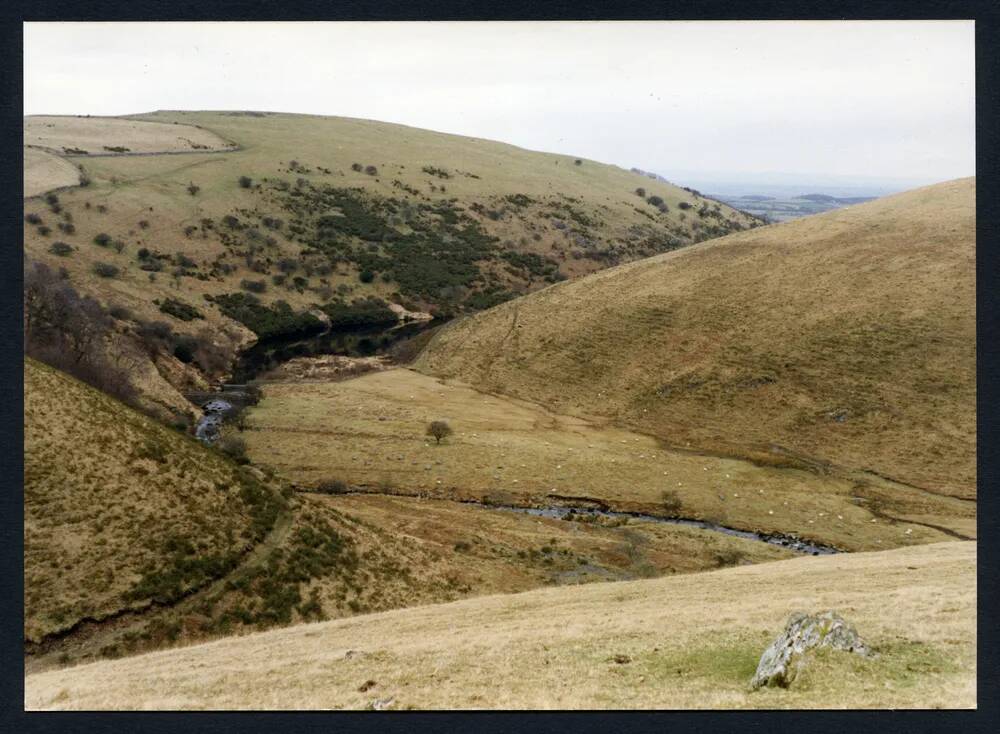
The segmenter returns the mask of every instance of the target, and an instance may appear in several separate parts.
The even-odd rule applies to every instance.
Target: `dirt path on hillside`
[[[83,619],[66,631],[48,635],[39,642],[25,644],[25,675],[64,665],[66,656],[76,659],[86,655],[92,655],[103,648],[114,644],[135,625],[146,621],[157,613],[177,609],[180,605],[216,599],[224,592],[228,582],[239,579],[262,565],[274,550],[281,546],[287,538],[293,523],[295,508],[289,507],[280,513],[268,534],[248,552],[234,570],[204,586],[191,590],[180,598],[168,604],[149,603],[141,608],[124,609],[99,619]]]

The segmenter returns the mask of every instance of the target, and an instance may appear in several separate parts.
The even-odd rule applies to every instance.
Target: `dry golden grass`
[[[352,495],[325,499],[333,506],[350,517],[390,530],[396,542],[415,542],[446,561],[456,586],[476,595],[517,592],[541,586],[628,579],[710,570],[720,566],[771,561],[794,557],[792,550],[700,529],[633,520],[625,523],[569,521],[537,517],[447,501],[373,495]]]
[[[190,544],[194,558],[238,555],[253,545],[253,509],[242,493],[246,480],[234,465],[218,454],[60,372],[29,359],[24,362],[24,507],[25,639],[36,642],[48,635],[66,630],[84,618],[101,618],[123,609],[144,606],[149,597],[129,595],[149,572],[169,573],[176,555],[168,546]]]
[[[24,144],[48,149],[59,154],[80,155],[89,154],[187,152],[230,149],[231,143],[210,131],[192,125],[180,125],[136,119],[108,117],[90,117],[37,115],[24,117]],[[126,148],[129,150],[109,150],[109,148]]]
[[[972,499],[976,492],[975,331],[975,179],[963,179],[788,223],[740,233],[560,284],[465,319],[441,329],[414,366],[424,372],[463,380],[480,389],[537,401],[561,413],[606,416],[677,446],[741,456],[780,456],[774,445],[857,470],[871,470],[935,492]]]
[[[79,171],[73,164],[57,155],[42,150],[25,147],[24,152],[23,185],[23,194],[25,198],[36,196],[51,190],[79,184]]]
[[[224,216],[273,216],[290,223],[292,218],[270,191],[241,188],[240,176],[293,183],[300,178],[313,185],[357,189],[371,195],[419,205],[438,204],[454,197],[484,231],[501,239],[501,250],[535,253],[558,260],[563,274],[570,277],[604,268],[599,260],[571,256],[577,247],[568,229],[558,229],[538,205],[494,221],[470,206],[496,207],[506,195],[521,194],[565,205],[571,196],[574,207],[596,222],[589,230],[595,246],[618,245],[642,230],[688,242],[708,234],[698,216],[681,217],[680,201],[699,207],[701,201],[683,189],[592,160],[574,166],[574,157],[534,152],[499,143],[365,120],[286,114],[247,115],[238,113],[165,111],[122,118],[25,117],[28,143],[98,150],[119,145],[136,150],[174,150],[172,155],[116,155],[73,158],[84,170],[91,184],[59,193],[61,212],[57,217],[39,200],[26,201],[25,214],[38,214],[53,232],[46,237],[37,227],[25,225],[25,255],[65,269],[75,287],[107,304],[124,305],[140,319],[164,319],[180,332],[235,325],[247,340],[253,335],[205,301],[205,296],[240,292],[242,280],[266,280],[270,287],[260,298],[266,305],[282,299],[298,310],[324,302],[326,287],[350,300],[371,294],[398,301],[397,283],[361,283],[356,265],[340,262],[322,282],[313,276],[305,289],[270,284],[272,273],[256,273],[219,238]],[[143,248],[172,257],[184,256],[196,262],[198,274],[172,278],[173,263],[152,276],[141,268],[136,255]],[[267,252],[268,268],[283,258],[299,258],[304,247],[287,229],[263,233],[276,239]],[[144,394],[165,404],[175,404],[177,382],[169,372],[139,385]],[[161,313],[154,301],[179,299],[201,310],[206,321],[182,322]],[[516,292],[539,287],[507,273],[499,261],[488,265]],[[633,193],[638,186],[664,199],[671,211],[663,216]],[[239,150],[183,150],[187,139],[219,149],[218,141],[235,141]],[[111,263],[122,271],[116,278],[98,278],[92,271],[97,262]],[[58,257],[47,251],[55,238],[78,248],[70,257]],[[752,219],[722,204],[721,216],[746,227]],[[93,244],[98,233],[123,243],[122,252]],[[220,256],[236,270],[205,277]],[[351,170],[355,162],[378,167],[377,177]],[[450,171],[446,181],[422,171],[427,165]],[[72,216],[73,234],[58,233],[55,226]],[[186,227],[200,228],[204,219],[213,221],[212,229],[185,234]],[[309,169],[307,173],[289,170],[293,159]],[[191,183],[200,188],[194,197],[187,190]],[[447,183],[447,192],[429,188]]]
[[[359,709],[390,698],[393,708],[963,708],[976,707],[976,552],[974,543],[945,543],[875,553],[808,558],[660,579],[542,590],[466,600],[285,629],[181,649],[27,676],[25,683],[26,709]],[[868,660],[844,653],[823,654],[791,690],[747,691],[759,655],[793,611],[839,610],[881,654]],[[626,656],[629,662],[615,663],[614,656]]]
[[[69,262],[60,261],[74,277],[101,295],[140,311],[155,298],[179,296],[199,305],[204,293],[237,292],[241,279],[260,276],[244,269],[224,277],[221,282],[185,278],[175,286],[165,275],[155,284],[135,264],[135,251],[144,245],[168,253],[183,253],[201,262],[226,252],[216,236],[187,238],[182,229],[207,217],[217,220],[240,209],[268,212],[287,219],[288,214],[252,190],[239,188],[238,177],[294,179],[300,177],[318,184],[352,187],[404,201],[415,197],[391,185],[393,179],[430,195],[428,184],[442,181],[420,170],[424,165],[444,166],[452,172],[447,191],[430,198],[455,198],[467,205],[514,193],[536,196],[563,195],[579,199],[581,208],[604,223],[594,231],[606,241],[649,219],[634,211],[642,203],[633,190],[642,185],[674,207],[680,201],[695,202],[694,196],[681,189],[610,166],[589,161],[574,167],[572,157],[532,152],[503,144],[370,121],[302,115],[269,114],[262,118],[219,113],[160,112],[119,121],[124,125],[152,125],[176,131],[175,124],[200,125],[240,144],[243,149],[219,155],[198,151],[188,155],[152,156],[113,156],[87,159],[84,164],[93,181],[89,187],[60,195],[63,207],[73,213],[77,231],[70,244],[81,243],[81,252]],[[473,213],[489,232],[511,242],[510,248],[549,252],[566,247],[562,233],[547,225],[545,219],[492,221]],[[329,279],[331,286],[350,285],[354,295],[391,294],[396,287],[386,283],[359,284],[354,269],[343,267]],[[284,299],[298,308],[317,302],[315,293],[273,288],[262,300]],[[123,278],[104,282],[88,275],[91,264],[98,259],[109,260],[125,270]],[[128,249],[120,256],[89,244],[100,231],[125,241]],[[48,260],[47,239],[26,228],[26,248],[31,255]],[[595,260],[568,260],[564,265],[570,275],[599,269]],[[275,258],[297,255],[302,247],[279,236]],[[376,177],[350,170],[353,162],[377,165],[381,173]],[[113,119],[52,118],[79,124],[108,125]],[[308,174],[290,173],[286,167],[293,158],[310,167]],[[725,215],[746,224],[750,218],[722,206]],[[542,240],[525,245],[513,244],[537,231]],[[185,188],[192,182],[201,187],[197,196],[190,196]],[[150,224],[144,231],[136,225],[142,219]],[[318,165],[331,169],[331,175],[318,172]],[[209,308],[209,321],[222,318]],[[40,205],[31,210],[46,215]],[[692,233],[688,221],[682,229]]]
[[[884,515],[938,524],[975,536],[975,506],[958,500],[916,492],[870,477],[862,485],[853,477],[815,474],[804,470],[754,465],[746,460],[704,455],[667,448],[654,438],[599,422],[555,413],[529,402],[482,393],[456,381],[435,379],[409,370],[393,369],[341,382],[279,382],[265,384],[263,401],[250,413],[245,439],[252,459],[307,487],[334,478],[377,491],[451,499],[474,498],[521,504],[553,504],[552,495],[595,498],[621,510],[664,514],[663,493],[670,492],[682,502],[682,516],[703,518],[746,529],[791,533],[850,550],[866,550],[946,540],[948,536],[932,528],[905,522],[893,522],[872,514],[872,499]],[[438,445],[424,434],[430,420],[447,419],[456,433]]]
[[[90,628],[27,656],[25,666],[28,673],[104,658],[183,645],[280,626],[498,593],[512,593],[545,586],[652,577],[792,557],[792,551],[706,531],[641,522],[602,524],[558,521],[440,501],[378,496],[326,496],[305,494],[292,501],[291,511],[277,520],[274,531],[250,553],[232,573],[173,605],[153,608],[128,619]],[[332,558],[308,558],[303,538],[337,538],[344,552]],[[281,620],[280,609],[287,594],[298,597]]]

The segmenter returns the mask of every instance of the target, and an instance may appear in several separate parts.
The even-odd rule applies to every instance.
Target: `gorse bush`
[[[49,252],[55,255],[63,257],[67,256],[72,253],[74,248],[70,245],[61,241],[53,242],[48,249]]]
[[[242,438],[235,436],[224,436],[217,441],[215,445],[220,451],[239,463],[247,463],[246,450],[247,450],[246,443]]]
[[[385,301],[376,297],[357,300],[350,304],[339,301],[325,304],[320,308],[329,317],[331,328],[336,329],[347,329],[394,323],[398,320],[397,314],[390,309]]]
[[[98,245],[103,247],[107,247],[111,243],[112,239],[110,235],[106,233],[98,233],[94,238],[94,243]]]
[[[271,338],[281,336],[305,336],[319,332],[324,328],[322,322],[311,314],[304,312],[296,313],[285,301],[276,301],[271,307],[263,306],[255,296],[248,293],[233,293],[214,297],[210,300],[216,304],[224,315],[241,323],[262,338]]]
[[[196,307],[174,298],[168,298],[158,304],[160,311],[185,322],[197,319],[204,319],[203,315]]]
[[[337,479],[321,480],[316,487],[317,492],[325,494],[344,494],[349,490],[348,486],[344,481]]]
[[[257,281],[247,279],[243,279],[240,284],[243,289],[249,292],[258,294],[263,293],[267,290],[267,285],[265,281],[261,280]]]
[[[103,262],[96,262],[93,266],[92,271],[101,278],[114,278],[118,276],[121,270],[116,266],[112,264]]]
[[[252,179],[249,177],[244,175],[239,177],[238,182],[240,187],[248,189],[252,186]]]

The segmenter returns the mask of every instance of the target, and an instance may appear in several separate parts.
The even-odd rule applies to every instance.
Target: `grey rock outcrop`
[[[827,647],[867,656],[871,655],[870,650],[853,627],[834,611],[827,611],[814,615],[798,612],[791,615],[782,634],[764,651],[750,685],[752,690],[767,686],[786,687],[792,683],[806,663],[808,652],[818,647]]]

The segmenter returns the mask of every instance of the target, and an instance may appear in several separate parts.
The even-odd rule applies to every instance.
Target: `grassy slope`
[[[174,581],[179,592],[198,585],[229,567],[269,529],[275,501],[228,461],[189,438],[167,428],[66,375],[28,359],[24,364],[25,638],[34,641],[69,628],[81,619],[102,617],[147,603],[152,593],[171,595]],[[164,577],[177,570],[173,582]]]
[[[463,380],[479,388],[537,401],[559,412],[608,416],[676,446],[747,456],[775,456],[782,447],[856,469],[868,469],[941,493],[972,499],[975,495],[975,180],[965,178],[790,223],[744,232],[558,285],[462,320],[440,331],[417,362],[418,370]]]
[[[31,670],[271,627],[538,586],[696,571],[729,563],[770,561],[790,556],[787,550],[687,528],[667,528],[640,523],[617,527],[562,522],[403,498],[299,496],[285,503],[264,504],[275,487],[266,488],[216,453],[47,366],[25,360],[25,636],[29,646]],[[100,621],[128,608],[143,611],[114,621],[76,626],[82,620]],[[263,495],[246,494],[256,487]]]
[[[24,144],[51,150],[59,154],[73,151],[70,155],[120,153],[191,152],[195,150],[219,150],[228,148],[232,144],[209,131],[195,127],[158,123],[153,124],[120,118],[34,115],[24,119]]]
[[[377,699],[392,699],[393,708],[711,708],[974,707],[976,703],[976,653],[975,544],[950,543],[858,555],[800,559],[687,576],[488,597],[299,627],[26,677],[26,709],[364,708]],[[816,611],[837,608],[881,655],[868,661],[845,653],[822,654],[791,690],[747,691],[759,655],[794,610]]]
[[[36,196],[53,189],[77,185],[79,181],[79,171],[72,163],[61,157],[43,150],[24,148],[23,184],[25,197]]]
[[[975,535],[975,507],[951,498],[899,490],[876,478],[867,479],[863,488],[852,477],[818,476],[800,469],[754,465],[744,460],[670,449],[652,437],[601,422],[550,412],[538,405],[498,395],[487,395],[458,382],[435,379],[409,370],[394,369],[340,382],[279,382],[265,384],[263,401],[251,411],[245,436],[252,459],[307,487],[332,478],[375,490],[453,499],[476,498],[516,504],[552,504],[551,494],[598,499],[622,510],[664,514],[664,492],[681,502],[681,516],[709,519],[741,528],[794,533],[845,549],[866,550],[949,539],[936,529],[906,522],[887,522],[873,512],[950,527],[966,535]],[[446,418],[456,433],[438,446],[424,434],[429,421]],[[697,556],[712,555],[705,547]]]
[[[152,284],[136,264],[136,251],[143,246],[169,254],[183,253],[195,259],[203,272],[205,262],[227,252],[216,231],[186,237],[182,228],[208,217],[216,222],[240,209],[291,219],[268,190],[239,188],[238,177],[304,179],[317,186],[355,187],[373,195],[426,204],[456,198],[463,207],[478,202],[491,206],[508,194],[522,193],[531,197],[566,196],[581,200],[576,208],[602,222],[589,228],[600,243],[620,239],[630,226],[647,225],[664,234],[674,226],[688,242],[696,216],[693,212],[681,223],[679,201],[698,203],[687,191],[590,160],[576,167],[570,157],[531,152],[508,145],[370,121],[280,114],[257,117],[210,113],[160,112],[134,119],[201,125],[241,144],[242,150],[228,153],[195,152],[187,155],[76,157],[94,181],[89,187],[61,194],[61,204],[73,216],[77,234],[63,239],[81,247],[78,256],[55,262],[68,268],[73,278],[106,297],[143,312],[156,313],[149,303],[155,298],[178,297],[203,307],[202,294],[238,292],[241,279],[261,277],[243,266],[233,273],[206,281],[184,276],[176,285],[165,272]],[[533,211],[511,213],[498,222],[471,210],[468,215],[504,242],[503,248],[545,253],[568,252],[567,236]],[[397,283],[359,284],[356,268],[343,264],[327,279],[334,288],[342,283],[352,288],[350,296],[393,293]],[[323,300],[310,290],[273,288],[261,300],[283,299],[300,308]],[[122,278],[104,282],[88,274],[95,260],[111,261],[126,270]],[[299,255],[303,243],[290,241],[287,231],[275,234],[277,241],[269,259]],[[638,185],[661,196],[673,209],[663,216],[633,193]],[[33,227],[26,227],[26,249],[43,260],[51,238],[40,237]],[[603,267],[595,260],[569,258],[560,265],[568,276]],[[125,241],[126,248],[122,255],[90,244],[100,231]],[[378,177],[350,169],[354,161],[378,166]],[[423,165],[447,169],[452,177],[445,180],[421,171]],[[723,214],[742,225],[751,223],[748,217],[722,206]],[[40,201],[25,207],[55,221]],[[420,191],[416,196],[391,185],[393,179]],[[290,159],[308,167],[309,173],[288,170]],[[185,189],[191,181],[202,188],[197,196],[190,196]],[[447,193],[431,192],[430,184],[447,185]],[[210,307],[206,315],[210,320],[222,318]],[[512,287],[533,287],[514,278]],[[146,230],[137,226],[140,219],[150,223]],[[518,244],[522,236],[530,239],[528,245]],[[634,211],[638,207],[656,221]],[[529,238],[537,231],[540,241]]]
[[[244,342],[253,336],[204,298],[240,292],[243,280],[263,281],[268,291],[258,296],[266,306],[282,299],[297,311],[335,300],[377,295],[419,308],[464,306],[479,292],[486,301],[536,289],[554,279],[579,275],[755,223],[749,216],[670,185],[600,163],[525,150],[504,144],[365,120],[302,115],[195,112],[159,112],[125,119],[57,117],[26,118],[54,144],[85,149],[122,146],[135,150],[168,150],[187,139],[212,146],[216,136],[241,146],[228,152],[205,150],[172,154],[73,156],[92,183],[59,193],[58,212],[36,198],[25,201],[25,213],[40,215],[42,225],[24,225],[26,255],[65,269],[74,286],[106,303],[128,307],[138,318],[166,320],[179,332],[192,333],[203,327],[237,326]],[[344,211],[327,196],[332,187],[349,195],[362,208],[338,223],[350,227],[364,219],[370,241],[339,232],[322,242],[325,250],[302,254],[319,241],[318,217]],[[177,408],[178,366],[139,386],[145,396]],[[186,322],[161,312],[155,302],[175,299],[199,309],[204,318]],[[664,215],[634,193],[639,186],[664,199],[670,211]],[[426,232],[420,247],[439,250],[429,254],[404,243],[387,244],[386,238],[409,237]],[[160,256],[160,273],[147,272],[137,254],[144,249]],[[277,286],[279,260],[298,259],[300,268]],[[115,265],[122,273],[114,278],[97,278],[92,269],[99,262]],[[56,257],[47,250],[58,239],[76,248],[69,257]],[[380,274],[371,284],[359,281],[360,271],[372,260]],[[377,166],[378,176],[352,170],[354,163]],[[93,243],[98,234],[106,234],[123,249]],[[512,204],[505,196],[526,195],[532,203]],[[283,220],[279,229],[268,228],[265,217]],[[239,177],[252,177],[253,188],[241,188]],[[235,228],[222,223],[228,215],[240,220]],[[447,173],[448,178],[422,171],[425,166]],[[195,197],[188,193],[190,183],[200,187]],[[155,122],[152,133],[140,126]]]

